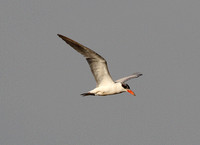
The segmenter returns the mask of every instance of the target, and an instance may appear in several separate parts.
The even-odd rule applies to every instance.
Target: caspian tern
[[[142,75],[141,73],[133,73],[132,75],[113,81],[108,70],[107,63],[105,59],[101,56],[92,50],[73,40],[62,35],[58,34],[57,35],[61,38],[68,44],[78,52],[83,55],[86,59],[89,65],[97,84],[96,83],[96,88],[86,93],[81,94],[81,95],[86,96],[90,95],[101,96],[111,95],[125,92],[129,92],[131,94],[135,96],[135,94],[130,88],[128,84],[124,83],[125,82],[133,78],[136,78]]]

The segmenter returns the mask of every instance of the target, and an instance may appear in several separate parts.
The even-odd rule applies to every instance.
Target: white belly
[[[96,95],[102,96],[116,94],[121,93],[126,91],[121,87],[121,84],[117,83],[112,85],[106,86],[101,86],[94,89],[90,91],[90,93],[94,93]]]

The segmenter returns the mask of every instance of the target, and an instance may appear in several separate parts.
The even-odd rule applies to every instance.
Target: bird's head
[[[122,87],[124,88],[126,92],[128,92],[133,95],[136,96],[135,94],[130,88],[128,84],[122,83]]]

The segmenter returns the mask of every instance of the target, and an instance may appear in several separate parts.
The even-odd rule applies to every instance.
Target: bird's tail
[[[80,95],[85,96],[89,96],[90,95],[95,96],[95,94],[93,93],[87,92],[89,93],[84,93]]]

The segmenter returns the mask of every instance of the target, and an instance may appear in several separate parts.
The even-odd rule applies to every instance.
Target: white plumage
[[[128,81],[129,79],[136,78],[142,75],[141,73],[135,73],[129,76],[119,79],[114,82],[110,75],[107,65],[107,63],[105,59],[101,56],[92,50],[73,40],[62,35],[58,34],[59,37],[61,38],[68,44],[85,57],[89,65],[97,84],[95,89],[92,90],[87,93],[80,94],[84,96],[93,95],[97,95],[102,96],[116,94],[124,92],[128,92],[132,94],[133,95],[135,95],[135,93],[129,89],[131,88],[126,84],[124,82]]]

